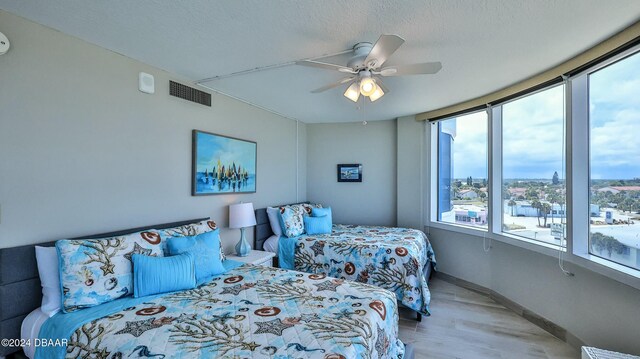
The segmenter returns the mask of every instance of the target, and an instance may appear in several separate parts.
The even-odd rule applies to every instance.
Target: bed
[[[288,270],[244,264],[230,260],[223,262],[227,272],[194,289],[136,298],[129,296],[92,307],[64,314],[60,313],[48,319],[38,315],[41,293],[33,245],[0,249],[0,338],[19,338],[21,323],[25,334],[48,340],[49,345],[37,348],[36,358],[85,357],[102,358],[147,357],[192,357],[196,358],[227,357],[276,358],[280,357],[341,358],[412,358],[411,347],[406,348],[398,338],[398,311],[394,293],[366,284],[349,282],[319,274],[302,273]],[[99,238],[135,232],[151,228],[161,229],[204,220],[199,219],[84,237]],[[0,357],[20,350],[20,346],[0,347]],[[54,242],[43,244],[51,246]]]
[[[266,208],[256,210],[255,248],[276,253],[280,267],[318,274],[325,274],[333,277],[371,284],[387,289],[395,293],[400,303],[416,312],[419,321],[422,315],[429,315],[430,294],[427,283],[435,264],[435,257],[431,246],[425,234],[415,229],[390,227],[347,225],[333,224],[332,234],[304,235],[292,238],[274,236],[267,213]]]

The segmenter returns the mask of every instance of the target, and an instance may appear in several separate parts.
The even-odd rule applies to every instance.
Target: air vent
[[[184,99],[193,102],[207,106],[211,107],[211,94],[207,93],[191,87],[172,81],[170,81],[170,95]]]

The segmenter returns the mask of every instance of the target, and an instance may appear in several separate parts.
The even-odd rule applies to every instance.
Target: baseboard
[[[459,286],[472,291],[487,295],[491,295],[492,291],[487,288],[471,282],[461,279],[436,270],[434,274],[436,278],[441,279],[445,281]]]
[[[545,318],[502,295],[488,288],[482,286],[456,277],[442,272],[434,272],[435,276],[440,279],[472,291],[486,295],[498,303],[513,311],[517,314],[575,348],[579,349],[586,344],[564,328]]]

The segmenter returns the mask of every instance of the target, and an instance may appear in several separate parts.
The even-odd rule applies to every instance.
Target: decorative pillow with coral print
[[[280,215],[279,215],[282,228],[283,234],[289,238],[298,236],[304,233],[304,226],[303,217],[306,210],[300,205],[294,205],[290,206],[280,207]]]
[[[162,248],[165,253],[169,253],[166,242],[168,238],[175,237],[196,236],[208,232],[215,230],[218,228],[216,223],[212,220],[207,220],[199,222],[176,227],[169,228],[156,231],[161,234],[160,235],[162,239]],[[220,246],[220,260],[223,261],[226,259],[222,246]]]
[[[154,231],[144,231],[123,236],[98,239],[60,240],[56,242],[59,260],[60,279],[62,290],[62,310],[66,313],[80,309],[94,306],[133,294],[133,269],[132,254],[142,254],[150,256],[163,256],[160,234]]]

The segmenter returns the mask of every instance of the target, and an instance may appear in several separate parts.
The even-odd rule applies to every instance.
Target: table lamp
[[[251,247],[245,237],[245,228],[256,225],[256,221],[253,204],[251,203],[241,203],[237,204],[233,204],[229,206],[229,228],[239,228],[241,232],[240,241],[236,244],[235,248],[237,256],[242,257],[246,256],[251,252]]]

